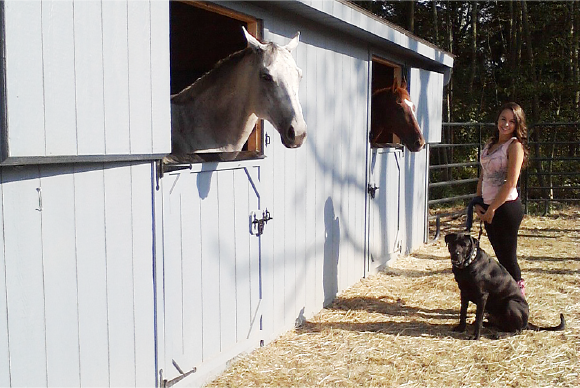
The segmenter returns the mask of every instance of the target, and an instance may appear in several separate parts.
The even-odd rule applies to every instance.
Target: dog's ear
[[[455,233],[450,233],[445,236],[445,240],[446,244],[448,244],[456,240],[457,238],[457,234]]]

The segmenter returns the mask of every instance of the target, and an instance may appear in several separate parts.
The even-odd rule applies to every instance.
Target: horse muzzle
[[[406,139],[406,141],[403,141],[404,145],[412,152],[417,152],[422,150],[425,144],[425,140],[424,139],[420,134],[419,137],[413,137],[410,139]]]
[[[300,147],[303,143],[307,136],[305,123],[298,131],[294,125],[290,125],[288,129],[281,134],[281,140],[285,147],[290,148],[296,148]]]

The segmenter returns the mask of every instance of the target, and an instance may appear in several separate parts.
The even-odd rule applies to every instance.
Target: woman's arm
[[[508,162],[506,182],[502,186],[498,192],[494,200],[490,205],[485,213],[482,217],[483,221],[491,224],[493,218],[496,210],[505,202],[511,190],[517,186],[517,184],[523,162],[524,154],[523,145],[518,141],[513,141],[508,148]]]

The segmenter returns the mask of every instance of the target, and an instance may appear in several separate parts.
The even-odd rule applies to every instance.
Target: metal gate
[[[246,166],[221,169],[208,164],[193,165],[198,171],[184,170],[167,173],[160,181],[157,199],[161,217],[157,240],[162,242],[162,263],[157,266],[157,302],[159,385],[170,386],[183,379],[190,383],[203,380],[207,375],[242,352],[260,346],[261,294],[260,235],[269,217],[269,212],[260,208],[259,161],[247,161]]]

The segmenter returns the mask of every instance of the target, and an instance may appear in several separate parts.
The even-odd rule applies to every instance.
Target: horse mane
[[[213,68],[200,77],[190,85],[186,87],[178,93],[171,96],[171,102],[177,104],[183,104],[194,100],[201,92],[201,91],[214,84],[221,77],[223,73],[226,73],[232,69],[248,56],[257,52],[251,47],[247,47],[234,53],[233,53],[217,62]],[[275,47],[274,43],[268,43],[267,51],[270,53],[274,51]]]
[[[399,86],[398,83],[394,83],[392,86],[384,88],[378,89],[371,95],[374,97],[385,93],[394,95],[397,99],[397,102],[400,102],[405,99],[410,100],[410,96],[406,88],[402,86]]]

